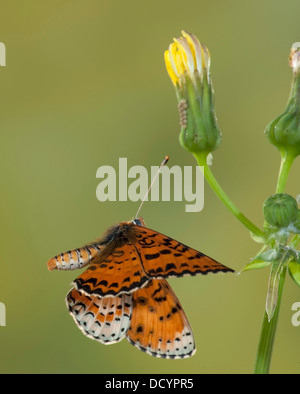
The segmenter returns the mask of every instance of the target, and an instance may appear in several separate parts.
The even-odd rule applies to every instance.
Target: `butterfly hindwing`
[[[134,245],[142,261],[143,267],[146,273],[150,277],[158,278],[179,277],[186,275],[206,274],[210,272],[216,273],[219,272],[233,272],[233,270],[219,263],[213,259],[200,252],[185,245],[169,237],[150,229],[143,227],[135,226],[135,240]]]
[[[141,350],[155,357],[168,358],[184,358],[189,357],[195,353],[195,343],[190,325],[177,297],[165,279],[158,280],[153,279],[143,288],[133,293],[133,309],[130,326],[127,333],[127,340]]]
[[[93,296],[88,296],[79,292],[73,288],[68,294],[66,298],[66,303],[69,311],[79,329],[88,337],[96,340],[104,344],[112,344],[118,342],[124,338],[129,327],[132,311],[132,295],[127,295],[125,294],[114,297],[101,298]]]
[[[97,256],[92,260],[90,265],[73,283],[76,289],[88,295],[94,295],[100,297],[113,296],[124,293],[130,293],[144,286],[150,279],[145,273],[143,269],[138,255],[133,245],[129,242],[115,248],[114,248],[108,256],[103,259],[101,256]]]

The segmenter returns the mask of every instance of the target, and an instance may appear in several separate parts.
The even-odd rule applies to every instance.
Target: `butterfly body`
[[[156,357],[173,358],[183,358],[191,356],[196,351],[191,327],[177,297],[166,280],[169,277],[234,271],[202,253],[156,231],[146,228],[142,218],[127,222],[122,222],[110,228],[102,238],[81,248],[58,255],[48,261],[48,268],[62,270],[81,268],[88,265],[87,269],[73,281],[74,287],[67,296],[66,301],[69,311],[80,330],[89,337],[105,344],[117,343],[126,336],[129,341],[141,350]]]

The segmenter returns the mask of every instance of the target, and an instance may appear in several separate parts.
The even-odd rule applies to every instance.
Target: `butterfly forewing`
[[[143,227],[135,226],[135,240],[134,245],[142,261],[143,267],[147,275],[150,277],[158,278],[179,277],[186,275],[206,274],[210,272],[216,273],[219,272],[233,272],[233,270],[219,263],[206,255],[156,231]]]
[[[191,356],[195,351],[195,343],[190,325],[177,297],[165,279],[159,280],[153,279],[143,288],[133,293],[133,311],[131,319],[131,323],[127,333],[127,340],[141,350],[155,357],[170,358],[183,358]]]
[[[121,246],[114,248],[110,255],[104,259],[97,256],[92,260],[91,264],[73,283],[78,290],[88,295],[93,295],[101,297],[114,296],[119,294],[132,292],[143,286],[149,281],[149,277],[145,273],[141,264],[140,259],[134,247],[131,243],[126,243]]]
[[[66,298],[66,303],[69,311],[75,322],[81,331],[88,337],[96,340],[104,344],[112,344],[118,342],[123,339],[129,327],[132,311],[132,295],[128,295],[124,294],[116,297],[99,298],[94,296],[88,296],[79,292],[73,288],[68,294]]]

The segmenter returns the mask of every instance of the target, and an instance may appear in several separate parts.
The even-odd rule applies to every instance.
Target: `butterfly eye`
[[[135,218],[132,222],[134,224],[138,226],[144,226],[144,224],[142,220],[140,219]]]

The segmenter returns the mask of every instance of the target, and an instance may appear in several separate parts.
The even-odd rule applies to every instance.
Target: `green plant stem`
[[[257,355],[255,366],[255,374],[267,374],[269,371],[271,360],[273,347],[277,326],[279,311],[282,297],[282,293],[285,280],[286,268],[284,268],[280,276],[278,290],[278,294],[275,312],[271,320],[269,322],[267,313],[265,311],[264,315],[259,344],[258,346]],[[276,190],[276,193],[284,193],[288,175],[294,160],[295,156],[286,152],[282,152],[281,156],[282,156]],[[300,238],[296,235],[291,242],[292,245],[296,245]]]
[[[207,162],[207,154],[194,154],[198,164],[200,167],[204,167],[204,176],[206,180],[219,198],[224,204],[234,215],[252,234],[261,239],[264,240],[265,236],[263,232],[256,226],[236,207],[223,190],[215,178]]]
[[[276,189],[276,193],[284,193],[285,188],[289,172],[295,158],[295,156],[286,152],[282,152],[281,164]]]
[[[281,274],[279,282],[277,303],[273,316],[269,323],[267,312],[264,313],[263,323],[261,331],[259,344],[257,354],[255,368],[255,374],[268,374],[270,366],[272,354],[273,347],[276,331],[283,289],[285,279],[286,269],[285,267]]]

